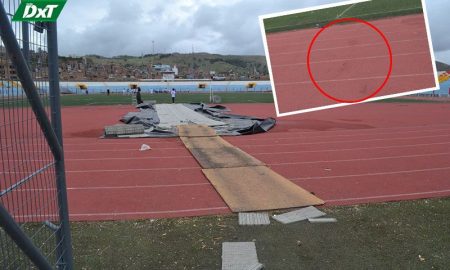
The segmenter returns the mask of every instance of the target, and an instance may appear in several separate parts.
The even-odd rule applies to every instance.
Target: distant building
[[[153,65],[152,67],[155,71],[160,72],[167,72],[172,71],[172,69],[170,65],[160,64],[155,64],[157,65]]]
[[[8,61],[0,61],[0,78],[8,80],[17,80],[17,75],[13,65]]]
[[[212,80],[217,81],[223,81],[227,78],[225,76],[221,76],[215,75],[216,76],[212,76]]]
[[[166,72],[162,72],[162,80],[165,81],[174,81],[175,79],[175,72],[171,71],[164,71]]]

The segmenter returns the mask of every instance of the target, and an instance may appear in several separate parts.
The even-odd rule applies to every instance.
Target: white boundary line
[[[115,216],[132,215],[136,215],[157,214],[164,214],[177,213],[198,212],[202,211],[221,210],[229,210],[229,208],[225,206],[226,207],[222,206],[222,207],[199,208],[186,209],[176,210],[154,211],[131,212],[123,212],[101,213],[69,213],[69,217],[86,216]]]
[[[150,211],[123,212],[99,213],[69,213],[69,217],[88,217],[105,216],[109,216],[113,217],[131,215],[140,215],[163,214],[171,214],[195,212],[209,211],[218,210],[229,210],[229,208],[225,206],[219,206],[221,207],[199,208],[186,209],[174,210]],[[46,217],[44,218],[53,217],[58,217],[54,213],[49,215],[13,215],[15,219],[22,218],[39,218]]]
[[[440,129],[430,130],[426,129],[428,130],[420,130],[404,131],[385,133],[379,133],[357,134],[344,134],[332,135],[314,136],[313,135],[314,139],[321,138],[326,138],[347,137],[368,136],[392,135],[395,134],[417,133],[424,132],[434,132],[445,131],[450,132],[450,129]],[[294,137],[273,137],[269,138],[267,137],[255,138],[247,139],[243,142],[239,141],[240,140],[231,141],[232,144],[237,143],[238,146],[239,144],[240,143],[245,143],[245,145],[247,145],[249,140],[250,141],[262,141],[269,140],[269,141],[278,143],[280,139],[281,140],[297,140],[298,136]]]
[[[418,129],[424,129],[428,130],[432,127],[450,127],[450,123],[443,124],[424,125],[408,126],[402,126],[380,127],[375,127],[356,130],[359,131],[368,131],[364,133],[354,134],[355,130],[351,129],[339,129],[329,130],[325,131],[317,130],[306,129],[302,131],[289,131],[265,133],[262,135],[256,135],[253,137],[259,136],[267,138],[270,136],[273,136],[281,134],[298,134],[299,136],[304,135],[308,135],[318,133],[324,133],[331,134],[325,136],[330,137],[332,133],[341,132],[347,132],[352,134],[336,134],[339,135],[370,135],[375,134],[373,131],[385,130],[387,131],[392,130],[396,130],[413,129],[414,132]],[[234,137],[228,137],[230,138],[235,139],[242,138],[246,138],[243,136],[236,136]],[[407,131],[400,131],[403,132],[412,132],[409,130]],[[354,122],[357,124],[359,122]],[[310,120],[312,119],[307,119]],[[345,120],[340,120],[343,121]],[[349,122],[344,122],[347,123]],[[319,137],[321,136],[316,136]]]
[[[358,47],[369,47],[381,45],[385,44],[383,43],[371,43],[369,44],[362,44],[350,46],[343,46],[331,48],[315,49],[315,51],[326,51],[336,49],[344,49]],[[272,53],[273,56],[286,55],[302,53],[308,52],[305,50],[301,51],[292,51],[277,53]],[[422,41],[425,39],[410,39],[406,40],[393,41],[390,43],[397,43],[416,42]],[[280,65],[273,65],[276,66],[282,66]]]
[[[446,137],[450,137],[450,134],[442,134],[440,135],[436,135],[420,136],[400,138],[382,138],[372,139],[356,140],[352,140],[330,141],[319,141],[315,142],[295,143],[277,143],[273,146],[284,146],[305,145],[316,145],[339,143],[349,143],[349,142],[353,143],[364,142],[385,141],[411,140],[420,139],[433,138]],[[240,145],[240,147],[247,148],[268,146],[268,144],[250,144],[246,145]]]
[[[381,172],[357,174],[344,175],[324,176],[313,176],[305,177],[287,178],[292,181],[314,180],[327,179],[331,179],[333,180],[337,178],[341,178],[360,177],[376,176],[385,175],[400,174],[417,173],[424,172],[441,171],[450,170],[450,167],[439,167],[435,168],[422,169],[410,170],[395,171],[385,172]]]
[[[353,140],[329,141],[318,141],[302,143],[277,143],[276,146],[282,146],[305,145],[324,144],[335,143],[358,142],[384,141],[406,140],[413,139],[435,138],[442,137],[449,137],[450,134],[438,134],[440,135],[417,136],[413,137],[393,138],[379,138],[375,139]],[[126,151],[127,152],[131,150],[136,150],[134,149],[122,149],[118,150],[80,150],[64,151],[67,153],[73,153],[94,152],[92,151],[99,152],[122,152]],[[244,148],[261,147],[265,147],[270,146],[267,144],[238,144],[235,146]],[[129,160],[138,159],[148,159],[146,158],[137,158],[129,157],[127,158],[112,158],[115,159],[131,159]],[[163,159],[173,158],[177,158],[183,156],[189,157],[186,155],[182,155],[178,156],[171,156]],[[39,151],[30,151],[33,153],[39,153]],[[10,152],[14,150],[1,151],[4,152]],[[277,138],[269,138],[273,140],[277,140]],[[159,159],[157,156],[155,159]],[[70,158],[66,159],[70,161]],[[82,160],[87,160],[86,158]]]
[[[386,56],[384,55],[375,55],[373,56],[360,57],[350,58],[341,58],[325,60],[321,60],[309,63],[314,64],[330,63],[346,61],[355,60],[380,59],[379,58],[385,60]],[[292,67],[306,65],[308,64],[305,62],[300,62],[298,63],[283,64],[277,65],[273,65],[276,67]],[[393,56],[400,57],[415,55],[422,54],[426,54],[428,53],[420,52],[413,52],[411,53],[407,53],[393,54]],[[406,77],[422,75],[429,75],[433,73],[420,73],[418,74],[403,74],[392,76],[393,77]],[[361,79],[369,78],[367,79],[374,78],[383,78],[386,76],[378,76],[374,77],[364,77]],[[327,80],[321,81],[319,82],[334,81],[341,81],[336,79],[335,79],[333,80]],[[361,78],[357,77],[356,78],[346,79],[347,80],[356,80]]]
[[[297,165],[307,164],[328,163],[353,162],[364,161],[384,160],[391,159],[398,159],[417,158],[424,157],[441,156],[450,155],[450,152],[439,152],[441,153],[419,154],[414,155],[392,156],[375,157],[369,158],[362,158],[348,159],[326,160],[307,161],[291,162],[269,163],[267,163],[268,166],[272,166]]]
[[[341,13],[336,16],[336,19],[338,19],[343,15],[349,10],[355,6],[355,4],[350,5],[348,8],[347,8]]]
[[[381,79],[385,78],[385,76],[374,76],[370,77],[358,77],[339,79],[318,80],[316,81],[323,83],[337,82],[356,81],[360,80],[362,81],[364,80]],[[393,79],[404,78],[410,77],[429,76],[433,74],[431,73],[423,73],[419,74],[401,75],[393,75],[389,78]],[[300,81],[296,82],[288,82],[278,83],[278,85],[283,86],[295,85],[302,84],[307,84],[311,82],[309,81]],[[333,59],[332,61],[328,61],[330,62],[334,62]]]
[[[388,146],[374,147],[350,148],[336,149],[312,150],[293,151],[275,152],[267,152],[255,153],[251,154],[254,156],[263,155],[274,155],[297,154],[312,153],[333,152],[350,151],[371,150],[388,149],[405,148],[420,147],[424,146],[424,147],[432,145],[450,145],[450,142],[443,142],[439,143],[425,143],[421,144],[403,145]]]
[[[281,117],[304,113],[353,105],[386,99],[421,93],[438,90],[439,86],[437,70],[435,62],[436,61],[433,49],[433,45],[431,37],[426,5],[425,0],[421,0],[427,35],[433,70],[435,77],[435,86],[431,88],[409,91],[396,94],[374,97],[358,103],[341,103],[307,109],[305,109],[280,113],[273,74],[266,34],[264,24],[264,19],[282,16],[323,9],[346,5],[350,5],[370,1],[372,0],[352,0],[350,1],[346,1],[324,5],[317,6],[275,13],[259,16],[259,21],[261,33],[263,41],[264,49],[267,61],[275,107],[277,117]]]
[[[445,190],[421,192],[409,193],[392,194],[388,195],[373,196],[361,197],[349,198],[341,199],[337,199],[325,200],[325,203],[343,202],[350,201],[358,201],[365,200],[380,199],[393,198],[409,196],[432,195],[446,193],[450,193],[450,189]]]
[[[297,46],[304,44],[308,45],[309,40],[301,40],[303,41],[288,42],[281,44],[283,45],[271,46],[274,47]],[[350,38],[346,37],[339,37],[337,38],[321,39],[322,42],[326,41],[330,43],[334,41],[344,40],[348,40]],[[338,49],[340,49],[344,46],[334,47],[330,47],[326,49],[322,48],[318,48],[314,50],[316,51],[320,51]],[[385,31],[382,33],[387,34],[400,34],[405,32],[403,31]],[[374,35],[372,34],[362,34],[360,35],[354,36],[359,38],[363,37],[370,37]],[[398,41],[402,41],[401,39],[397,40],[392,40],[392,39],[388,41],[390,44],[394,43],[398,43]],[[345,31],[343,30],[338,33],[345,32],[357,32],[357,30],[347,30]],[[356,47],[360,47],[365,45],[368,46],[371,44],[363,44],[359,45],[353,45]],[[384,42],[380,42],[378,43],[374,43],[372,44],[385,45],[385,43]],[[297,53],[303,52],[307,52],[307,50],[298,50]],[[421,39],[416,39],[422,41],[427,40],[423,38]],[[280,55],[280,53],[275,53],[277,54],[272,54],[275,55]],[[354,47],[352,46],[347,46],[350,47]]]
[[[312,32],[316,30],[315,28],[306,28],[302,29],[297,29],[291,30],[272,33],[271,34],[271,40],[277,40],[275,41],[283,40],[287,40],[291,39],[290,37],[286,37],[286,33],[291,32],[305,32],[309,30]],[[380,21],[377,25],[380,29],[385,27],[390,24]],[[353,32],[358,30],[348,29],[340,29],[339,34],[349,32]],[[362,16],[376,14],[381,14],[379,13],[368,13],[366,14],[359,14],[359,16]],[[406,15],[401,15],[401,17],[412,16],[415,14],[408,14]],[[404,9],[400,10],[396,10],[399,11],[412,10],[410,9]],[[388,32],[383,32],[386,33],[395,33],[391,31],[386,31]],[[417,29],[417,27],[409,27],[412,28]],[[377,20],[379,20],[384,18],[380,18]],[[392,17],[390,17],[394,19],[396,18]],[[269,30],[273,29],[272,27],[271,29],[267,29]],[[296,33],[299,34],[303,34],[301,33]],[[362,28],[363,26],[359,27]],[[397,18],[399,18],[398,15]]]
[[[67,190],[91,190],[112,189],[137,189],[135,188],[144,189],[169,188],[187,187],[198,186],[210,186],[212,187],[211,183],[207,182],[208,183],[192,183],[178,184],[156,185],[145,185],[123,186],[98,186],[76,187],[68,187]],[[30,188],[26,189],[18,189],[17,191],[21,192],[40,191],[46,192],[49,191],[57,191],[57,189],[55,188]]]

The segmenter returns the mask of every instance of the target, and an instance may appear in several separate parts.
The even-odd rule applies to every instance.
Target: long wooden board
[[[260,166],[265,164],[243,151],[235,147],[229,147],[225,146],[218,148],[198,148],[188,149],[191,153],[198,161],[202,168],[206,169],[213,168],[228,168],[237,167],[256,166]]]
[[[178,133],[179,137],[201,137],[214,136],[216,135],[216,131],[212,128],[208,126],[202,125],[189,124],[187,125],[180,125],[176,128],[178,128]]]
[[[258,211],[299,207],[324,204],[321,200],[264,165],[264,163],[229,143],[220,137],[216,135],[214,129],[205,126],[195,125],[178,126],[180,137],[187,148],[203,168],[203,172],[233,212]]]
[[[205,149],[216,148],[229,147],[233,147],[233,145],[232,145],[220,137],[218,136],[212,136],[208,137],[182,137],[180,138],[183,142],[186,147],[186,148],[190,149],[201,148]]]
[[[315,205],[320,205],[324,203],[323,201],[272,170],[265,166],[254,166],[250,167],[223,168],[215,169],[202,169],[203,172],[233,212],[257,211],[301,207]]]

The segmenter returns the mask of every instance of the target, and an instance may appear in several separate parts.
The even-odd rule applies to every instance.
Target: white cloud
[[[262,40],[260,34],[258,20],[259,15],[334,2],[338,0],[197,0],[86,0],[77,0],[68,2],[59,19],[60,53],[64,55],[73,54],[79,55],[94,54],[109,56],[125,54],[138,55],[152,52],[152,41],[155,41],[155,50],[162,53],[175,52],[190,52],[194,46],[195,51],[226,54],[263,54]],[[427,0],[431,27],[435,49],[440,58],[450,62],[449,54],[450,46],[450,37],[447,33],[448,24],[447,13],[450,8],[450,0]]]

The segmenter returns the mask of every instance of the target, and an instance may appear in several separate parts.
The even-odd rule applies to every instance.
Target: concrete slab
[[[270,223],[269,215],[265,212],[261,213],[245,212],[247,213],[239,213],[239,225],[269,225]]]
[[[337,222],[337,219],[335,218],[310,218],[307,220],[311,223],[333,223]]]
[[[143,134],[145,129],[143,125],[137,124],[118,124],[116,125],[110,126],[106,126],[104,132],[105,137],[116,136],[130,135]]]
[[[256,266],[259,264],[256,251],[256,247],[254,242],[223,242],[222,245],[222,270],[247,270],[251,267]]]
[[[292,223],[295,222],[309,219],[310,218],[315,218],[320,217],[325,215],[327,214],[323,212],[312,206],[304,208],[293,211],[278,215],[274,215],[273,218],[278,221],[284,224]]]

